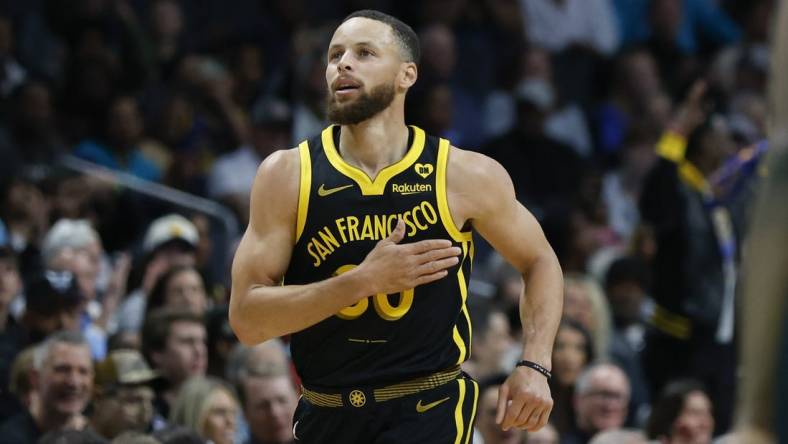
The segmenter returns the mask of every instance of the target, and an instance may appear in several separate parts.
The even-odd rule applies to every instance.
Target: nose
[[[339,71],[353,71],[352,65],[352,61],[353,55],[351,51],[345,51],[339,61],[337,65]]]

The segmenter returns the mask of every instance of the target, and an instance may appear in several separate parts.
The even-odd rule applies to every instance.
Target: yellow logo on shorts
[[[366,402],[366,398],[363,392],[357,390],[353,390],[349,395],[349,400],[351,404],[355,407],[360,407],[364,406]]]
[[[426,178],[433,172],[434,168],[432,164],[424,164],[419,163],[415,164],[415,170],[417,174],[423,178]]]
[[[450,397],[447,397],[427,404],[422,404],[422,400],[419,400],[416,406],[416,409],[418,413],[423,413],[450,399]]]

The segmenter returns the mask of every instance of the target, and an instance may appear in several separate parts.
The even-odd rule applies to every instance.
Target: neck
[[[400,160],[407,150],[408,129],[404,121],[404,114],[400,106],[393,105],[371,118],[356,125],[342,125],[338,150],[345,161],[361,169],[374,179],[380,170]]]

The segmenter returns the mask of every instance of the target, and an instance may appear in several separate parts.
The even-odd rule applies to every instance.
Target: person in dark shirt
[[[41,399],[40,408],[32,411],[25,410],[12,417],[0,425],[0,444],[33,444],[47,432],[65,429],[84,429],[88,420],[81,414],[90,400],[93,382],[93,366],[89,346],[79,333],[65,331],[55,333],[37,348],[34,357],[34,370],[36,377],[36,388]]]
[[[25,287],[26,299],[25,312],[18,321],[8,314],[7,303],[3,309],[4,300],[12,296],[4,295],[6,286],[9,290],[8,293],[17,293],[13,267],[15,263],[10,253],[0,253],[0,264],[2,279],[0,294],[3,300],[0,304],[0,314],[6,325],[0,333],[0,382],[2,389],[0,393],[0,417],[6,418],[19,410],[20,404],[7,390],[11,365],[16,355],[25,348],[39,342],[48,335],[59,330],[79,331],[79,315],[83,298],[76,281],[71,273],[47,271],[28,280]]]

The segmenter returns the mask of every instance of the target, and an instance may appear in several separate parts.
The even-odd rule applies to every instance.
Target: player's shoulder
[[[288,182],[299,177],[300,165],[300,156],[298,148],[292,148],[278,150],[273,152],[264,159],[259,166],[256,175],[255,184],[263,184],[273,182],[277,183]]]
[[[448,176],[462,177],[463,181],[458,181],[458,184],[467,186],[471,188],[481,185],[490,185],[501,180],[509,180],[509,176],[506,170],[499,162],[484,154],[475,151],[464,149],[451,145],[448,158],[447,167],[447,172]]]

